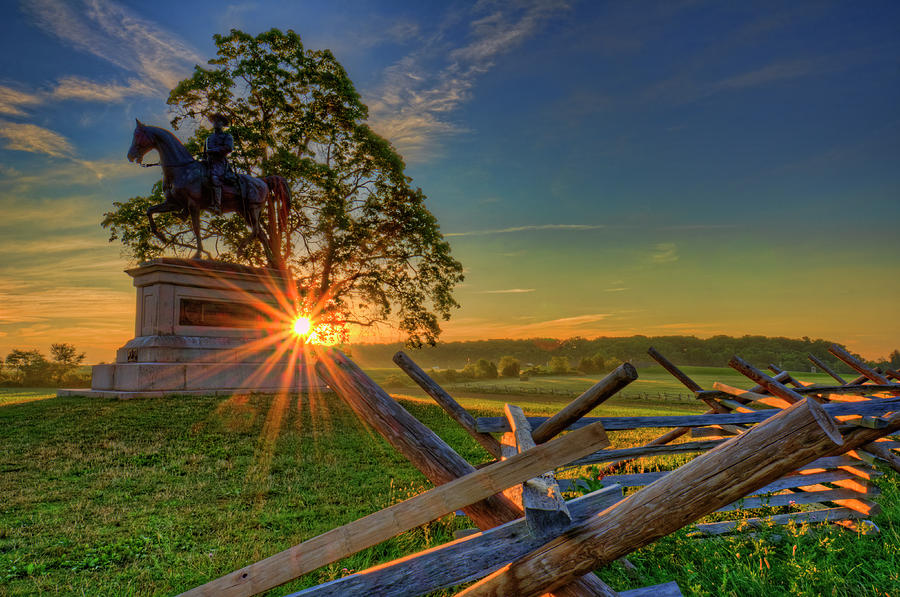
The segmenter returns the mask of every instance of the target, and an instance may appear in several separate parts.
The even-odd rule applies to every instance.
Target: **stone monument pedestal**
[[[161,258],[148,261],[126,272],[133,277],[137,293],[135,337],[117,351],[116,363],[93,366],[91,390],[68,389],[59,391],[58,395],[80,395],[127,398],[187,394],[207,395],[246,392],[304,391],[326,388],[314,373],[309,352],[291,334],[292,306],[287,289],[292,282],[277,270],[202,260]]]

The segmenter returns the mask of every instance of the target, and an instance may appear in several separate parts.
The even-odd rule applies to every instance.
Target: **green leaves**
[[[197,66],[192,76],[178,83],[167,100],[174,113],[172,124],[176,129],[187,121],[199,126],[186,145],[196,151],[209,131],[203,118],[217,111],[229,116],[236,149],[229,157],[237,168],[255,176],[280,175],[288,179],[293,195],[287,233],[279,250],[295,275],[301,295],[322,315],[365,326],[390,323],[406,333],[409,345],[433,344],[440,333],[439,318],[447,320],[457,304],[451,292],[463,278],[461,264],[453,258],[420,189],[411,187],[401,155],[365,123],[368,111],[343,67],[329,50],[307,50],[296,32],[273,29],[255,36],[233,29],[226,35],[214,35],[217,52],[207,67]],[[134,197],[106,215],[102,225],[111,231],[110,240],[121,240],[134,258],[143,260],[169,252],[183,251],[188,223],[168,214],[157,219],[166,234],[177,239],[165,247],[149,231],[145,214],[148,205],[162,201],[162,188],[157,184],[149,197]],[[262,252],[239,217],[203,219],[204,235],[216,237],[216,257],[253,265],[265,264]]]

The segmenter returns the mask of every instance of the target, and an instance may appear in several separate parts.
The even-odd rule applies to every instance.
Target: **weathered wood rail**
[[[535,536],[556,536],[571,525],[572,518],[560,491],[557,481],[552,472],[546,472],[523,483],[519,494],[529,528]],[[505,459],[521,454],[536,447],[531,428],[521,408],[507,403],[504,408],[512,430],[509,435],[513,441],[509,443],[509,453],[503,455]],[[503,442],[506,448],[507,443]]]
[[[435,484],[441,484],[469,473],[471,465],[460,458],[461,462],[448,469],[443,460],[457,453],[392,399],[354,363],[338,350],[332,348],[316,365],[316,370],[320,377],[346,401],[360,418],[371,425],[415,466]],[[485,503],[476,509],[471,506],[463,509],[480,529],[484,530],[517,519],[522,513],[522,505],[511,502],[502,492],[489,499],[497,504]],[[590,574],[572,582],[571,586],[562,587],[555,593],[558,597],[571,596],[611,594],[609,588],[594,575]],[[434,454],[423,454],[416,448],[420,444],[436,446],[437,450]],[[449,404],[442,406],[457,410],[464,410],[459,404],[456,409]],[[402,424],[398,429],[396,418]]]
[[[504,417],[475,418],[402,352],[394,360],[476,441],[497,460],[477,470],[401,406],[339,351],[328,349],[316,365],[316,372],[350,407],[436,485],[431,490],[311,539],[184,593],[188,595],[251,595],[271,588],[455,510],[462,509],[482,531],[441,546],[295,593],[292,597],[355,595],[413,596],[482,579],[460,595],[674,596],[682,594],[675,583],[617,593],[590,572],[710,512],[740,512],[743,519],[696,525],[699,532],[710,534],[730,532],[739,526],[796,520],[849,524],[877,513],[877,489],[868,482],[880,473],[867,464],[877,456],[891,464],[900,441],[885,438],[900,431],[900,385],[891,381],[892,375],[847,362],[864,375],[841,386],[810,386],[773,366],[774,377],[735,357],[730,364],[757,384],[748,390],[716,383],[715,391],[704,390],[653,348],[650,354],[711,409],[703,415],[652,417],[584,417],[588,412],[638,378],[631,364],[622,365],[552,417],[527,417],[518,406],[506,404]],[[635,458],[696,451],[701,454],[675,471],[606,474],[603,482],[614,484],[566,503],[562,494],[574,482],[554,476],[556,470],[596,463],[622,464]],[[644,446],[610,450],[606,432],[642,428],[671,428]],[[709,430],[717,439],[670,443],[693,430]],[[769,507],[800,509],[763,519],[746,513]],[[623,488],[638,489],[623,499]],[[846,362],[853,356],[832,351]]]
[[[459,594],[468,597],[517,595],[523,597],[542,594],[578,575],[608,563],[748,494],[801,466],[818,458],[855,448],[879,436],[862,427],[842,436],[835,421],[813,399],[805,399],[744,433],[733,438],[715,450],[706,453],[594,517],[577,531],[558,538],[507,565]],[[900,430],[900,415],[888,424]]]
[[[774,408],[748,413],[733,413],[694,415],[626,417],[583,417],[569,426],[567,430],[573,430],[597,422],[601,422],[607,431],[638,429],[642,428],[693,427],[710,426],[720,424],[735,424],[758,423],[780,412]],[[900,410],[900,398],[874,399],[863,402],[839,403],[822,405],[831,416],[854,415],[879,415]],[[506,417],[478,417],[476,421],[476,428],[482,432],[505,432],[510,430]],[[529,424],[533,427],[546,421],[548,417],[527,417]]]
[[[524,519],[517,520],[428,550],[413,557],[400,558],[363,572],[354,574],[295,593],[289,597],[343,597],[349,595],[377,595],[381,597],[411,597],[474,580],[487,575],[516,557],[526,554],[546,542],[547,537],[533,535]],[[623,496],[621,487],[613,485],[567,502],[573,525],[578,525],[607,507],[621,500]]]

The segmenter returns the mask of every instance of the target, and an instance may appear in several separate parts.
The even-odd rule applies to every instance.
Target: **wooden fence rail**
[[[747,390],[716,383],[716,391],[704,390],[652,348],[649,353],[711,409],[703,415],[638,417],[584,417],[598,404],[617,394],[638,376],[631,364],[624,364],[551,417],[526,417],[519,407],[507,404],[505,417],[474,417],[402,352],[394,360],[479,443],[498,460],[476,470],[439,437],[412,416],[339,351],[325,348],[315,370],[348,405],[435,484],[433,489],[318,536],[185,593],[189,595],[245,596],[262,592],[462,507],[482,532],[293,594],[297,597],[352,595],[413,596],[480,579],[459,595],[546,595],[560,597],[673,597],[681,593],[674,583],[618,594],[590,572],[709,513],[819,505],[818,509],[696,525],[699,532],[716,534],[773,521],[836,521],[847,526],[878,512],[878,488],[868,482],[880,473],[867,465],[876,455],[896,467],[900,458],[891,452],[900,442],[900,384],[889,381],[900,373],[871,370],[847,353],[832,347],[832,352],[864,375],[842,386],[810,386],[773,366],[774,378],[735,356],[729,363],[758,384]],[[578,482],[555,478],[554,470],[596,463],[621,463],[633,458],[700,451],[701,455],[673,471],[609,474],[602,481],[612,485],[566,503],[561,494]],[[644,446],[608,450],[606,431],[668,427],[672,429]],[[735,435],[729,439],[668,443],[693,429]],[[638,489],[623,500],[623,487]],[[506,433],[500,441],[490,433]],[[507,489],[524,483],[516,493]]]
[[[292,594],[288,597],[343,597],[349,595],[377,595],[381,597],[412,597],[481,578],[513,559],[532,551],[547,541],[549,537],[533,535],[523,518],[504,525],[442,545],[420,553],[383,564],[371,569]],[[583,523],[590,517],[621,500],[623,496],[621,486],[612,485],[567,502],[573,526]]]
[[[758,423],[777,414],[780,410],[770,409],[749,413],[740,413],[697,415],[629,417],[583,417],[568,427],[569,431],[596,422],[601,422],[607,431],[636,429],[641,428],[694,427],[724,424]],[[828,404],[824,405],[825,410],[832,416],[851,415],[879,415],[900,410],[900,398],[876,399],[859,402]],[[478,417],[476,421],[476,429],[481,432],[502,432],[509,431],[509,426],[505,417]],[[548,417],[528,417],[529,423],[534,427],[546,421]]]
[[[838,431],[836,422],[813,400],[805,399],[718,448],[701,456],[594,517],[577,531],[568,533],[504,567],[459,594],[468,597],[516,595],[526,597],[539,595],[567,582],[571,578],[608,563],[744,496],[752,493],[793,470],[820,457],[836,455],[875,439],[887,430],[855,429],[842,436]],[[888,423],[892,429],[900,429],[900,415]]]

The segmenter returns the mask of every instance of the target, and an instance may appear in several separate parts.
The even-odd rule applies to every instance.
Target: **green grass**
[[[56,388],[0,388],[0,406],[4,406],[52,398],[56,396]]]
[[[579,394],[601,379],[605,374],[586,375],[576,374],[560,376],[531,376],[526,382],[515,378],[501,378],[490,380],[480,380],[443,384],[447,390],[453,392],[492,394],[535,394],[539,396],[538,402],[546,402],[547,397],[558,397],[560,401],[566,401]],[[621,396],[633,400],[651,400],[673,402],[695,402],[694,395],[660,366],[640,367],[638,379],[630,384],[621,392]],[[681,369],[704,389],[713,390],[713,382],[720,382],[737,387],[747,387],[751,385],[744,376],[730,368],[685,366]],[[389,386],[416,396],[425,394],[397,368],[368,369],[374,380]],[[795,372],[795,377],[804,381],[831,385],[836,383],[830,376],[821,373]]]
[[[50,594],[159,595],[178,593],[429,488],[424,478],[377,435],[368,431],[335,396],[277,398],[259,395],[227,398],[187,397],[125,401],[72,398],[43,399],[53,392],[15,390],[0,394],[0,595]],[[873,519],[883,532],[876,537],[859,537],[845,531],[774,530],[756,538],[745,535],[726,540],[696,541],[679,532],[628,556],[638,568],[638,578],[630,577],[617,563],[602,570],[600,576],[619,590],[676,580],[686,595],[897,595],[900,584],[900,489],[897,475],[888,474],[878,480],[884,512]],[[467,526],[466,519],[449,516],[325,568],[269,593],[278,596],[447,541],[455,529]],[[489,457],[437,407],[414,396],[401,402],[474,464]],[[616,398],[597,410],[608,415],[692,412],[703,406],[642,402],[630,405]],[[461,397],[477,416],[498,414],[503,399],[522,403],[520,396]],[[523,403],[531,415],[556,411],[558,403]],[[640,435],[611,434],[616,443],[649,439],[654,431]],[[773,532],[783,536],[774,546],[764,539]],[[641,460],[635,467],[660,466]]]

